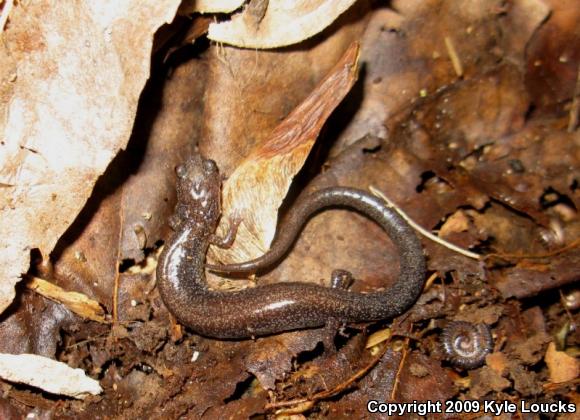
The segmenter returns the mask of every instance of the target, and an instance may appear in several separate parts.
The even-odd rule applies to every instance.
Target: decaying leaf
[[[304,1],[271,0],[258,2],[267,6],[266,10],[258,18],[251,7],[252,3],[242,12],[232,17],[230,21],[210,24],[208,32],[208,38],[215,41],[246,48],[276,48],[296,44],[319,33],[353,5],[356,0],[313,0]]]
[[[194,138],[198,143],[200,152],[218,163],[221,175],[229,176],[252,151],[267,141],[272,132],[288,114],[310,95],[315,88],[331,71],[352,43],[359,40],[364,31],[369,9],[368,1],[359,1],[348,13],[338,32],[317,42],[311,41],[312,45],[307,48],[293,48],[283,52],[241,49],[225,45],[208,49],[204,56],[207,74],[203,73],[207,88],[203,97],[203,112],[202,129],[199,137]],[[324,139],[320,139],[317,144],[324,143]]]
[[[558,383],[571,381],[578,378],[580,374],[580,363],[577,358],[571,356],[561,351],[556,350],[555,344],[552,341],[548,346],[545,356],[545,360],[549,370],[550,376],[550,381],[553,383]]]
[[[80,369],[74,369],[61,362],[44,357],[32,354],[22,354],[18,355],[4,354],[0,354],[0,378],[13,382],[21,383],[34,386],[51,393],[81,399],[85,398],[89,395],[97,395],[102,392],[102,388],[97,381],[89,377]]]
[[[245,0],[183,0],[178,13],[184,14],[188,14],[196,12],[203,13],[227,13],[232,12],[239,8],[244,4]]]
[[[128,149],[122,153],[110,164],[106,173],[99,179],[86,206],[62,237],[51,257],[54,264],[54,279],[62,288],[81,292],[103,304],[111,315],[114,311],[113,302],[114,289],[118,262],[127,261],[141,262],[149,250],[155,247],[155,242],[168,231],[167,221],[173,209],[175,198],[174,182],[175,177],[174,168],[182,162],[183,157],[192,152],[194,148],[191,139],[197,137],[200,130],[200,106],[204,79],[198,76],[199,69],[206,67],[201,63],[192,61],[174,70],[170,79],[165,81],[164,89],[148,87],[142,96],[147,105],[141,107]],[[132,299],[142,302],[141,290],[134,281],[124,282],[122,276],[119,280],[119,303],[117,309],[121,315],[133,307],[127,305]],[[129,288],[139,291],[137,295],[126,296]]]
[[[74,313],[84,318],[103,323],[106,322],[103,309],[98,302],[89,298],[85,295],[81,293],[67,291],[43,279],[36,277],[30,277],[26,284],[28,288],[47,298],[51,299],[62,304]]]
[[[0,134],[0,182],[2,189],[0,204],[0,229],[3,233],[0,245],[0,264],[3,268],[0,284],[0,311],[4,310],[14,298],[14,286],[30,263],[30,249],[38,248],[44,256],[48,256],[60,236],[75,218],[91,193],[95,182],[119,150],[125,147],[130,136],[140,93],[149,74],[150,53],[154,31],[164,23],[172,20],[179,2],[174,0],[120,3],[115,1],[67,4],[42,1],[26,5],[19,2],[11,11],[9,24],[3,33],[0,55],[9,59],[0,61],[0,78],[3,86],[0,92]]]
[[[508,360],[505,354],[501,352],[495,352],[486,356],[486,364],[489,368],[493,370],[498,374],[504,376],[508,371],[509,365]]]
[[[357,77],[359,45],[354,43],[345,53],[329,74],[306,99],[275,128],[266,142],[255,149],[238,167],[231,175],[223,187],[224,215],[226,219],[235,214],[243,220],[238,231],[236,245],[230,250],[213,250],[218,259],[224,261],[244,261],[262,254],[267,250],[274,236],[277,222],[278,210],[296,173],[301,169],[326,119],[352,87]]]
[[[580,17],[580,12],[576,0],[543,0],[551,9],[550,19],[541,26],[531,39],[526,49],[526,55],[528,70],[526,77],[526,83],[538,106],[550,106],[555,103],[565,101],[574,91],[578,76],[578,68],[577,64],[580,59],[580,34],[578,30],[578,21]]]

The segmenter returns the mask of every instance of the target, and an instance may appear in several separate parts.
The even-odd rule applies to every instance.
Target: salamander
[[[330,288],[298,281],[269,284],[234,292],[214,291],[208,288],[205,275],[205,257],[209,245],[227,246],[231,244],[233,235],[221,239],[215,233],[221,214],[221,179],[216,163],[195,154],[177,169],[177,204],[170,222],[174,232],[166,243],[158,261],[157,282],[160,294],[166,306],[179,322],[201,335],[223,339],[243,339],[280,333],[291,330],[320,327],[332,322],[357,322],[381,320],[394,317],[404,312],[416,301],[424,285],[426,265],[421,243],[410,226],[381,200],[362,190],[344,187],[332,187],[319,190],[298,200],[284,226],[280,228],[270,251],[260,258],[245,263],[210,267],[215,270],[226,272],[256,270],[278,260],[293,242],[308,219],[319,210],[330,207],[345,207],[362,213],[380,225],[397,247],[400,261],[400,273],[395,283],[387,290],[368,293],[349,292],[350,273],[340,270],[334,272]]]

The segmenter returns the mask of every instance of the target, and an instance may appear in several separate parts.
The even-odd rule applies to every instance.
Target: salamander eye
[[[216,172],[218,170],[216,162],[210,159],[205,159],[203,163],[204,168],[205,172],[209,173]]]
[[[178,165],[176,169],[176,174],[180,179],[184,179],[187,175],[187,170],[185,166],[186,165]]]

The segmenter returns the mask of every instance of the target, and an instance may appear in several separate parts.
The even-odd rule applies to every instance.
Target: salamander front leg
[[[237,233],[239,225],[242,220],[240,216],[235,214],[228,217],[228,230],[225,236],[221,237],[215,234],[212,234],[209,239],[210,244],[224,249],[230,248],[235,240]]]

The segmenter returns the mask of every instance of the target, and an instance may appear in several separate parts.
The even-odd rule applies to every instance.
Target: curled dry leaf
[[[98,302],[81,293],[67,291],[58,286],[38,277],[30,277],[26,284],[28,288],[47,298],[62,304],[74,313],[84,318],[102,323],[106,323],[103,309]]]
[[[148,85],[142,95],[140,109],[128,148],[117,156],[97,182],[87,203],[75,221],[60,239],[51,256],[54,266],[54,272],[50,277],[62,289],[81,292],[103,305],[109,313],[117,312],[122,321],[126,310],[133,312],[136,308],[129,305],[132,300],[142,301],[140,281],[123,281],[123,274],[117,277],[117,262],[124,260],[142,261],[148,248],[152,248],[156,240],[164,236],[167,226],[166,222],[172,211],[175,200],[175,176],[174,169],[181,161],[182,157],[191,153],[193,148],[190,139],[198,136],[200,114],[199,109],[205,80],[199,74],[202,63],[192,61],[172,71],[171,77],[164,81],[164,89],[153,89]],[[117,307],[113,303],[113,293],[116,278],[119,286]]]
[[[504,353],[500,352],[495,352],[487,355],[486,358],[486,365],[498,374],[504,376],[507,372],[509,368],[509,361],[507,357]]]
[[[553,383],[560,383],[574,380],[580,375],[580,364],[578,360],[562,351],[557,351],[554,343],[552,341],[548,346],[545,356],[545,361],[549,370],[550,381]]]
[[[503,44],[512,47],[508,50],[511,59],[516,60],[520,63],[529,58],[527,52],[527,46],[533,43],[534,34],[552,11],[550,1],[540,0],[516,0],[510,4],[510,11],[505,15],[506,22],[506,26],[517,27],[518,31],[505,31],[503,35]]]
[[[270,0],[269,2],[259,1],[251,2],[243,12],[234,16],[230,21],[210,24],[208,38],[212,40],[245,48],[274,48],[296,44],[317,34],[328,26],[350,7],[354,4],[356,0],[328,0],[304,1]]]
[[[578,22],[580,18],[580,9],[576,0],[544,0],[550,6],[551,12],[550,19],[541,27],[537,30],[527,46],[526,51],[527,68],[526,77],[526,84],[537,106],[547,106],[572,98],[578,76],[578,63],[580,59],[580,33],[578,29]]]
[[[51,358],[56,358],[57,352],[67,329],[72,326],[72,328],[79,324],[79,318],[61,304],[45,298],[40,295],[28,290],[18,294],[17,301],[6,311],[2,315],[2,321],[0,325],[0,353],[18,354],[25,353],[32,353]],[[101,326],[102,324],[93,323],[90,327]],[[83,328],[83,332],[87,332],[88,328]],[[16,307],[20,308],[17,310],[10,310]]]
[[[72,368],[65,364],[45,357],[32,354],[25,354],[15,355],[2,353],[0,356],[0,377],[8,381],[27,384],[40,388],[45,391],[59,395],[64,395],[79,399],[83,399],[89,395],[97,395],[102,392],[102,388],[96,380],[86,376],[85,372],[81,369]]]
[[[516,297],[520,299],[537,295],[543,291],[564,286],[578,281],[579,275],[578,270],[580,259],[580,253],[577,247],[561,255],[556,255],[548,259],[516,259],[517,264],[513,267],[509,267],[501,272],[492,272],[492,281],[495,287],[500,291],[504,298]]]
[[[275,128],[270,137],[264,144],[256,148],[237,168],[228,179],[223,188],[224,208],[224,218],[239,216],[243,221],[239,228],[236,243],[231,250],[212,249],[213,255],[220,261],[241,261],[253,258],[265,252],[273,239],[277,222],[278,210],[290,186],[292,180],[304,163],[323,125],[330,114],[348,92],[356,80],[359,47],[358,43],[353,43],[329,74],[307,98],[279,125]]]
[[[239,8],[244,4],[245,0],[184,0],[181,5],[178,12],[179,14],[188,15],[195,12],[204,13],[227,13],[232,12]]]
[[[199,149],[202,154],[215,160],[222,174],[229,176],[254,148],[264,143],[277,125],[312,92],[321,80],[328,75],[352,42],[360,40],[369,14],[369,5],[365,2],[359,2],[336,21],[338,30],[329,36],[307,42],[308,46],[274,51],[241,49],[225,45],[217,45],[206,53],[207,70],[203,74],[206,79],[206,89],[203,99],[203,118]]]
[[[479,399],[491,392],[500,392],[510,387],[511,383],[508,379],[505,378],[494,370],[487,366],[483,366],[482,368],[470,371],[469,374],[469,395],[470,397]]]
[[[49,255],[58,239],[75,218],[91,193],[94,184],[120,148],[125,148],[131,132],[139,96],[149,73],[150,56],[154,31],[164,23],[172,20],[179,2],[175,0],[118,3],[114,1],[79,3],[73,6],[45,1],[15,5],[10,14],[11,23],[3,34],[0,56],[8,58],[0,62],[0,115],[6,116],[0,121],[0,184],[3,188],[0,203],[0,229],[3,233],[0,245],[0,266],[4,269],[0,284],[0,311],[4,310],[14,298],[14,285],[28,268],[31,249],[38,248],[43,255]]]

